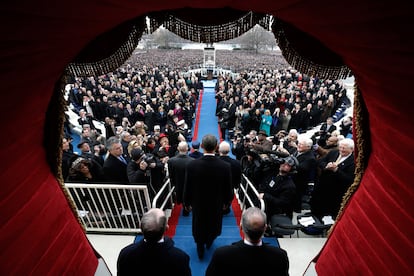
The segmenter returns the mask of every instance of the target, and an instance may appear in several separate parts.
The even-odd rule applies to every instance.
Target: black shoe
[[[182,215],[185,217],[189,216],[189,210],[188,212],[185,208],[184,210],[183,208]]]
[[[198,243],[197,246],[197,253],[200,260],[203,259],[204,255],[204,244]]]

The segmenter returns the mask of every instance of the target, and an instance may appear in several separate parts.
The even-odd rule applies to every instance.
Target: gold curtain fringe
[[[145,30],[145,26],[140,26],[134,25],[127,39],[122,46],[117,49],[112,55],[96,62],[90,62],[80,63],[72,62],[74,63],[69,63],[65,70],[65,74],[79,77],[98,76],[114,71],[122,65],[131,55],[134,50],[135,50],[142,35]]]
[[[171,14],[167,14],[159,16],[150,16],[150,31],[151,33],[157,30],[162,25],[168,30],[181,37],[188,40],[199,43],[214,43],[233,39],[242,35],[258,24],[264,28],[269,29],[271,20],[271,16],[262,14],[254,13],[250,11],[240,18],[236,20],[223,24],[206,26],[192,24],[182,20]]]
[[[46,153],[46,157],[53,174],[56,178],[62,191],[63,192],[72,211],[72,212],[85,232],[86,230],[78,214],[76,206],[69,193],[65,187],[64,182],[61,165],[62,161],[62,145],[64,125],[65,118],[64,113],[67,108],[67,104],[64,98],[65,86],[67,82],[67,76],[63,76],[55,85],[54,91],[46,113],[44,133],[44,145]],[[50,132],[52,130],[56,132],[51,135]]]
[[[300,72],[312,76],[317,76],[323,79],[329,79],[333,80],[342,79],[352,76],[352,71],[345,65],[329,65],[319,64],[311,60],[311,57],[306,57],[297,52],[291,44],[288,39],[284,31],[283,25],[280,20],[275,19],[272,26],[272,30],[275,36],[278,45],[281,51],[283,56],[290,65]]]
[[[347,191],[342,200],[341,207],[338,214],[337,221],[342,215],[346,206],[350,200],[352,196],[357,190],[362,180],[363,175],[368,164],[369,157],[371,152],[370,136],[369,127],[369,114],[364,102],[363,98],[357,84],[357,82],[355,79],[354,90],[354,134],[356,138],[354,140],[356,145],[355,154],[355,176],[353,184],[349,187]],[[331,227],[328,232],[328,236],[333,232],[334,227]]]

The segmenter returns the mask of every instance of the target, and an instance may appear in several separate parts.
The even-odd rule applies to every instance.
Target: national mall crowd
[[[241,171],[252,180],[269,207],[273,204],[272,197],[278,197],[284,200],[272,212],[291,214],[293,210],[299,212],[309,182],[315,182],[315,192],[320,186],[325,188],[317,196],[319,202],[328,202],[329,206],[317,206],[315,210],[320,215],[331,214],[334,218],[338,212],[341,199],[347,188],[352,183],[354,164],[345,164],[351,162],[354,145],[351,139],[345,139],[351,132],[352,118],[346,117],[337,130],[333,117],[338,107],[350,105],[345,89],[340,81],[322,80],[307,76],[288,68],[280,56],[266,56],[253,64],[243,64],[239,53],[222,55],[222,64],[242,70],[237,77],[221,76],[217,79],[216,94],[217,102],[216,113],[218,117],[222,138],[231,141],[231,150],[241,165]],[[151,196],[155,195],[167,176],[168,160],[177,154],[179,142],[191,142],[191,132],[198,98],[203,86],[199,75],[186,76],[182,72],[191,65],[202,63],[201,54],[184,54],[178,51],[146,54],[136,53],[122,66],[114,72],[97,77],[72,79],[68,100],[79,115],[79,124],[82,128],[80,142],[77,146],[79,154],[75,154],[70,142],[71,129],[67,126],[63,146],[62,170],[64,179],[69,182],[149,183]],[[284,174],[279,177],[277,165],[291,162],[291,169],[296,173],[288,180]],[[301,134],[322,123],[320,129],[309,139]],[[198,158],[203,155],[198,151],[199,145],[196,141],[193,145],[191,156]],[[105,124],[105,137],[94,124],[94,119]],[[335,190],[324,186],[333,181],[340,183],[341,187]],[[293,181],[293,185],[274,185],[279,181]],[[291,155],[294,161],[280,160]]]

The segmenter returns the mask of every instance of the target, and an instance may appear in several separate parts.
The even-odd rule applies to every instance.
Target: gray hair
[[[250,238],[252,242],[257,242],[260,240],[264,233],[266,228],[267,217],[265,213],[260,209],[256,207],[250,207],[243,212],[242,219],[242,228],[244,233]]]
[[[230,144],[228,142],[224,141],[220,143],[219,148],[219,153],[223,155],[227,155],[230,151]]]
[[[354,141],[350,138],[345,138],[341,140],[340,140],[338,144],[341,145],[342,145],[349,147],[353,152],[354,148]]]
[[[106,145],[108,150],[110,150],[108,151],[112,150],[114,144],[119,144],[120,142],[120,141],[117,137],[113,136],[109,138],[108,139]]]
[[[189,149],[187,142],[183,141],[182,141],[179,143],[177,148],[180,153],[187,153],[188,151],[188,147]]]
[[[166,229],[167,225],[167,220],[164,212],[160,209],[156,208],[153,208],[146,212],[143,216],[141,220],[141,229],[144,235],[144,239],[148,242],[156,243],[162,238]]]
[[[305,144],[308,148],[311,148],[313,145],[313,140],[311,138],[305,137],[301,135],[298,138],[298,142]]]

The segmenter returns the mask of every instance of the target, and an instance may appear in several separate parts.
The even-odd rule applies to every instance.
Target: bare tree
[[[266,30],[260,26],[256,25],[249,31],[243,35],[239,38],[240,42],[246,49],[253,50],[257,53],[262,49],[265,48],[269,48],[273,49],[276,45],[276,41],[272,32]]]
[[[188,42],[188,41],[182,38],[166,29],[162,27],[161,27],[151,34],[153,38],[154,43],[159,45],[160,48],[164,48],[166,49],[173,48],[177,48],[177,44]]]

